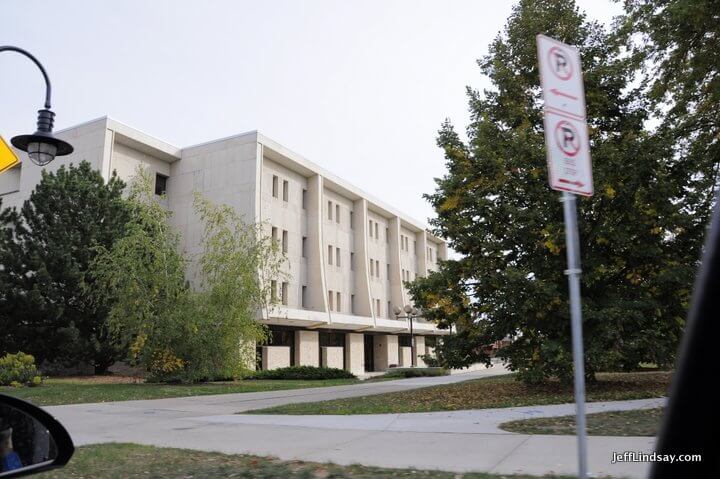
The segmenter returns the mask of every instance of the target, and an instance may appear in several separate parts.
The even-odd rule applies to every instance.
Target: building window
[[[329,310],[333,310],[333,291],[329,290],[328,293],[328,304]]]
[[[307,189],[303,189],[302,192],[302,207],[303,209],[307,209]]]
[[[301,289],[301,306],[304,308],[308,307],[307,306],[307,286],[303,285]]]
[[[278,228],[276,227],[272,227],[271,232],[271,237],[274,244],[277,244],[278,240]]]
[[[376,260],[375,265],[375,271],[376,277],[380,278],[380,272],[379,274],[380,268],[380,264],[379,260]]]
[[[155,194],[160,196],[165,194],[167,190],[167,183],[168,177],[164,175],[157,173],[155,177]]]
[[[350,300],[351,298],[351,314],[355,314],[355,296],[356,295],[352,294]]]
[[[341,267],[341,257],[340,248],[336,248],[336,265],[337,267]]]
[[[389,228],[386,227],[385,231],[386,243],[390,244]]]
[[[284,180],[283,183],[283,201],[288,202],[289,198],[289,182],[286,180]]]
[[[341,294],[342,293],[338,292],[336,294],[336,303],[335,305],[336,311],[341,312],[342,308],[341,298]]]
[[[282,235],[282,250],[283,254],[288,252],[288,232],[285,230],[283,230]]]
[[[390,265],[388,262],[386,265],[386,278],[389,282],[390,278]]]
[[[283,282],[281,286],[281,301],[283,305],[287,305],[288,303],[288,284],[287,282]]]
[[[401,250],[404,250],[404,235],[401,234],[400,237],[400,242]]]
[[[350,265],[351,271],[354,271],[355,269],[355,255],[352,251],[350,254]]]
[[[328,210],[327,208],[328,216],[328,220],[332,221],[332,202],[330,201],[329,200],[327,204],[328,206]]]
[[[277,282],[274,280],[272,280],[271,283],[271,301],[274,302],[277,300]]]
[[[328,245],[328,264],[331,265],[333,264],[333,247],[330,245]]]
[[[307,258],[307,237],[303,237],[302,240],[302,256],[303,258]]]
[[[375,238],[378,239],[379,239],[379,231],[378,233],[379,226],[377,222],[374,225],[374,230]]]
[[[372,259],[369,260],[370,270],[370,276],[374,276],[374,271],[373,273],[374,265],[374,260]]]
[[[380,306],[381,302],[380,299],[376,299],[376,315],[379,316],[381,315]]]
[[[335,206],[335,217],[336,223],[340,224],[340,206],[341,205],[337,204]]]
[[[350,217],[350,228],[353,229],[354,229],[354,215],[353,211],[350,211],[349,215]]]
[[[272,181],[272,196],[276,198],[278,198],[278,180],[279,182],[278,176],[274,175],[273,174]]]
[[[388,301],[387,304],[387,316],[388,318],[392,318],[393,317],[392,306],[390,301]]]
[[[373,224],[372,220],[368,220],[369,228],[369,236],[372,237],[373,235],[373,230],[372,226]]]

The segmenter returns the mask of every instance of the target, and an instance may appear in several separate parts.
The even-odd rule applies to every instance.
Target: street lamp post
[[[413,319],[419,317],[420,317],[420,311],[416,308],[410,305],[405,305],[403,309],[396,306],[393,311],[397,319],[408,319],[410,324],[411,350],[411,366],[416,366],[416,348],[414,336],[413,331]],[[405,312],[405,316],[400,316],[403,311]]]
[[[44,108],[38,111],[37,130],[32,134],[15,136],[11,140],[12,145],[21,150],[27,152],[30,159],[39,166],[44,166],[51,162],[56,156],[64,156],[73,152],[73,147],[68,143],[55,137],[52,133],[55,113],[51,109],[51,84],[45,68],[32,54],[18,47],[12,46],[0,46],[0,52],[10,51],[18,53],[30,59],[39,69],[45,80],[46,90]]]

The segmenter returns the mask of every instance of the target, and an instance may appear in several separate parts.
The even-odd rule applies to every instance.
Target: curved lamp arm
[[[13,51],[21,54],[25,56],[31,60],[38,67],[42,74],[44,78],[46,85],[46,92],[45,99],[44,108],[49,109],[51,108],[51,84],[49,78],[45,69],[38,59],[30,53],[25,50],[18,47],[12,46],[0,46],[0,52],[9,51]]]

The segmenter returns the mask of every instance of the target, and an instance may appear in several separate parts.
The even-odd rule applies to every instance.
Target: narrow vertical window
[[[375,272],[377,277],[380,278],[380,264],[379,260],[376,260]]]
[[[283,201],[288,202],[289,200],[289,182],[286,180],[284,180],[283,183]]]
[[[373,271],[374,267],[374,263],[373,259],[371,259],[369,260],[370,270],[370,276],[374,276]]]
[[[328,293],[328,304],[329,310],[333,310],[333,291],[329,290]]]
[[[287,253],[288,251],[288,232],[285,230],[283,230],[282,235],[282,249],[283,253]]]
[[[335,217],[336,223],[340,223],[340,206],[341,205],[337,204],[335,206]]]
[[[389,282],[390,278],[390,265],[388,262],[386,265],[386,278]]]
[[[381,301],[380,303],[380,299],[376,299],[376,315],[379,316],[381,315],[380,307]]]
[[[165,194],[167,189],[167,185],[168,177],[164,175],[157,173],[155,177],[155,194],[160,196]]]
[[[277,282],[274,280],[272,280],[271,283],[271,291],[270,293],[271,297],[271,301],[276,301],[277,297]]]
[[[331,265],[333,264],[333,247],[330,245],[328,245],[328,264]]]
[[[278,239],[278,228],[276,227],[272,227],[271,232],[271,237],[274,243],[277,243]]]
[[[349,216],[350,214],[350,228],[353,229],[354,229],[354,215],[353,211],[350,211]]]
[[[352,294],[350,299],[351,301],[351,314],[355,314],[355,296],[356,295]]]
[[[369,233],[368,233],[371,238],[373,234],[372,224],[373,224],[372,220],[368,220],[369,229]]]
[[[336,248],[336,266],[341,267],[341,257],[340,248]]]
[[[379,237],[378,229],[379,227],[377,221],[374,226],[374,230],[375,238],[378,239]]]
[[[307,237],[303,237],[302,240],[302,256],[303,258],[307,258]]]
[[[387,316],[388,318],[392,318],[392,310],[391,303],[389,300],[387,303]]]
[[[303,189],[302,192],[302,207],[303,209],[307,209],[307,189]]]
[[[355,269],[355,255],[352,251],[350,254],[350,265],[351,271],[354,271]]]
[[[278,180],[279,182],[278,176],[274,175],[273,174],[272,181],[272,196],[276,198],[278,197]]]
[[[335,305],[336,311],[341,312],[342,308],[341,298],[341,294],[342,293],[338,292],[336,294],[336,303]]]
[[[305,285],[303,285],[301,291],[301,306],[304,308],[308,307],[307,306],[307,286]]]
[[[328,206],[328,210],[327,208],[328,214],[328,220],[332,221],[332,202],[330,201],[329,200],[327,204]]]
[[[390,244],[389,228],[386,227],[385,229],[386,243]]]

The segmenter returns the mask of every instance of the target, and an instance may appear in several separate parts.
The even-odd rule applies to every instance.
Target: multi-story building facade
[[[202,227],[191,206],[196,190],[214,202],[230,205],[247,220],[262,223],[286,252],[288,280],[275,285],[280,305],[258,316],[272,330],[272,343],[258,347],[259,364],[265,369],[291,365],[319,365],[344,368],[356,373],[383,370],[391,366],[423,365],[421,356],[431,352],[437,336],[448,333],[421,319],[414,319],[413,328],[416,338],[416,359],[411,357],[408,319],[396,319],[392,311],[411,302],[403,284],[436,268],[438,260],[447,258],[446,243],[427,232],[425,226],[256,131],[183,148],[175,147],[111,119],[101,118],[58,132],[57,136],[73,144],[74,154],[57,159],[45,168],[53,171],[63,164],[87,160],[107,179],[114,172],[127,181],[140,165],[150,170],[155,180],[155,190],[173,213],[172,220],[181,235],[181,249],[189,255],[199,252]],[[41,178],[40,168],[26,160],[21,165],[0,175],[0,195],[4,207],[21,205]],[[188,276],[192,282],[197,272],[190,270]]]

